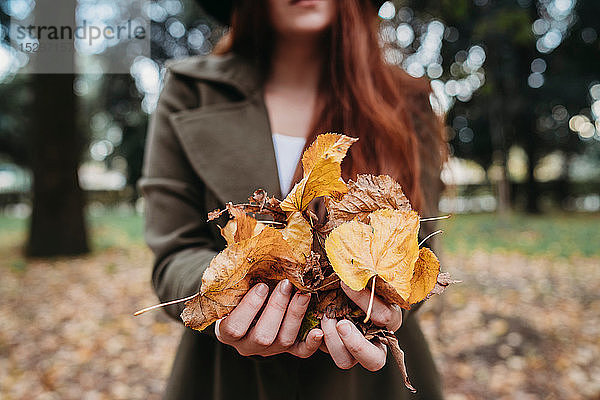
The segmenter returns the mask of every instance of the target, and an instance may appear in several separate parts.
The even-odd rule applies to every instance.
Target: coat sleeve
[[[199,290],[203,272],[217,252],[207,222],[207,212],[204,202],[205,186],[194,172],[187,159],[175,134],[169,118],[173,113],[195,107],[199,104],[193,84],[167,71],[164,87],[150,122],[144,160],[143,175],[139,185],[145,201],[145,239],[155,256],[152,277],[152,283],[155,291],[161,302],[187,297]],[[181,321],[179,316],[185,306],[182,302],[165,308],[166,312],[175,319]]]

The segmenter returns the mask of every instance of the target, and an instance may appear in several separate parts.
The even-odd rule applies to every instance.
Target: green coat
[[[226,202],[243,202],[256,188],[264,188],[269,194],[281,197],[269,121],[257,72],[246,62],[236,55],[212,56],[188,58],[170,65],[159,101],[150,124],[143,175],[140,185],[146,204],[146,240],[156,256],[152,279],[155,290],[162,302],[191,295],[199,290],[202,273],[213,257],[225,244],[215,223],[206,223],[208,211],[223,207]],[[427,345],[415,317],[409,314],[397,336],[406,353],[410,377],[419,394],[411,396],[406,390],[391,356],[383,369],[373,374],[358,366],[348,370],[338,369],[328,355],[320,351],[308,359],[298,359],[289,355],[242,357],[232,347],[222,344],[215,339],[212,326],[201,332],[186,329],[182,337],[166,392],[166,399],[404,399],[441,399],[439,379]],[[178,321],[183,304],[169,307],[166,311]],[[439,186],[439,169],[432,172],[434,185]]]

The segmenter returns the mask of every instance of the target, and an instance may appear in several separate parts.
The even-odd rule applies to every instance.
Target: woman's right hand
[[[302,358],[306,358],[312,355],[319,347],[323,340],[323,332],[319,329],[312,329],[308,334],[305,341],[296,341],[302,321],[310,300],[310,294],[301,294],[297,291],[290,300],[293,287],[289,280],[285,279],[278,284],[270,296],[256,324],[251,326],[253,321],[267,299],[269,290],[267,284],[261,283],[254,286],[242,299],[232,312],[226,317],[218,321],[215,325],[215,332],[217,339],[221,342],[232,346],[243,356],[257,355],[268,356],[286,352]]]

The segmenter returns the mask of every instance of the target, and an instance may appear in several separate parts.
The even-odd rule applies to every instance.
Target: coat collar
[[[259,71],[255,64],[239,55],[232,52],[222,55],[195,56],[167,63],[169,70],[174,73],[196,79],[210,81],[227,85],[236,89],[246,96],[250,96],[261,89],[261,81]]]
[[[192,167],[208,187],[222,203],[231,202],[237,203],[244,202],[258,188],[264,189],[271,195],[281,198],[278,174],[270,124],[261,86],[255,69],[249,64],[235,55],[222,56],[196,57],[182,61],[170,66],[170,72],[195,79],[211,81],[225,86],[218,89],[227,91],[232,88],[244,94],[244,99],[239,101],[223,101],[173,113],[168,117],[182,147]]]

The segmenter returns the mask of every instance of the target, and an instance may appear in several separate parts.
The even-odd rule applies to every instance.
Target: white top
[[[280,187],[283,198],[287,195],[291,189],[292,180],[298,163],[301,157],[306,140],[305,138],[280,134],[278,133],[273,133],[272,136],[277,164]]]

